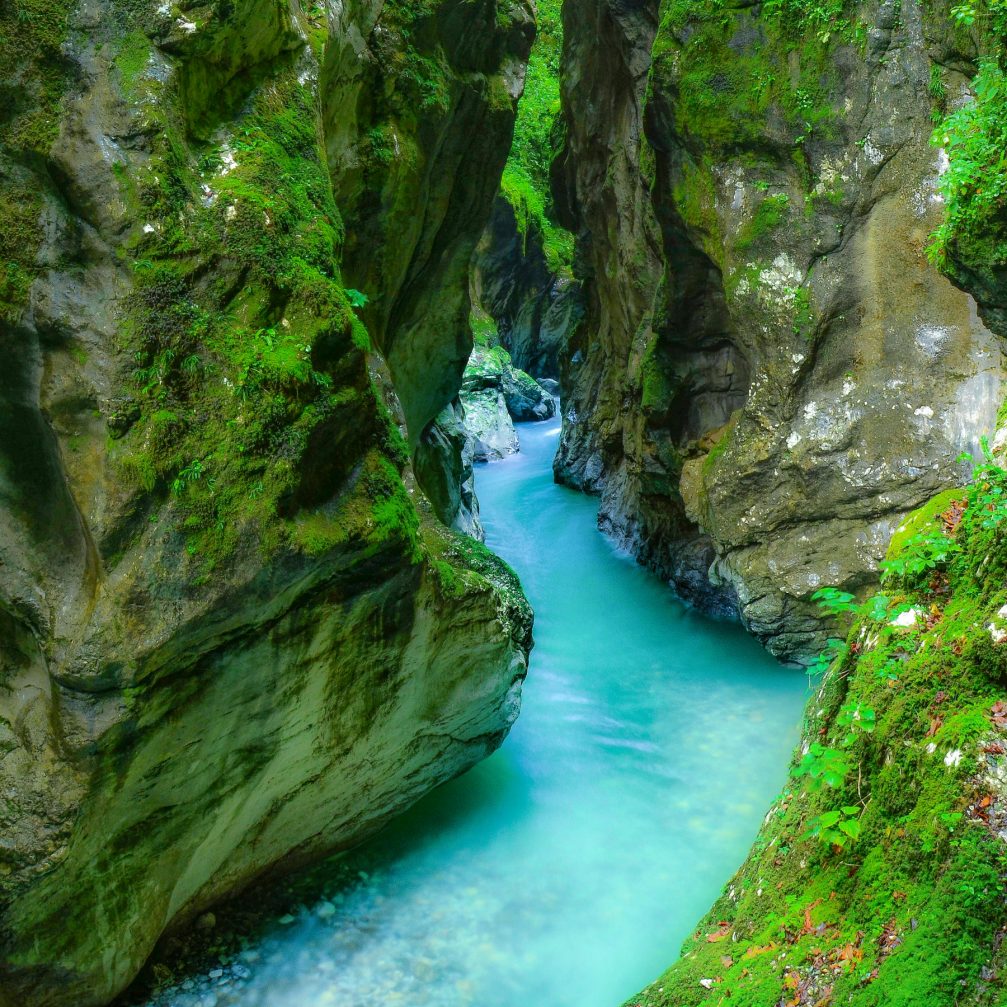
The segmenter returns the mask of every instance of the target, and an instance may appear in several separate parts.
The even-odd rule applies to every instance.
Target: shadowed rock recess
[[[354,844],[436,784],[463,771],[498,745],[516,716],[531,637],[531,615],[515,577],[496,557],[441,524],[416,482],[409,458],[435,416],[455,398],[468,352],[468,259],[487,221],[506,155],[534,25],[522,2],[301,4],[270,0],[186,3],[20,0],[0,6],[0,612],[0,996],[3,1007],[104,1004],[134,976],[162,932],[263,873]],[[432,486],[453,460],[448,445],[422,459]]]

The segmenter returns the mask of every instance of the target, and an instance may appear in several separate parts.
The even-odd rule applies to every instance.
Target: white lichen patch
[[[959,749],[953,749],[947,753],[944,759],[944,764],[949,767],[957,766],[962,761],[962,751]]]
[[[934,412],[932,408],[928,406],[922,406],[915,409],[914,414],[915,416],[929,419],[934,416]]]
[[[920,616],[920,611],[915,608],[910,608],[902,612],[889,622],[889,626],[900,628],[911,628],[915,626]]]
[[[873,142],[869,134],[864,140],[862,147],[863,152],[868,161],[875,166],[880,165],[884,159],[884,154]]]
[[[918,347],[931,359],[936,359],[944,349],[952,334],[951,329],[945,326],[921,325],[915,333],[915,341]]]
[[[803,282],[803,274],[795,262],[785,253],[780,253],[770,266],[762,268],[759,274],[759,293],[760,299],[776,307],[789,309],[793,306],[797,290]]]
[[[218,171],[218,175],[225,175],[234,170],[237,166],[237,162],[233,150],[226,144],[221,147],[220,154],[220,167]]]

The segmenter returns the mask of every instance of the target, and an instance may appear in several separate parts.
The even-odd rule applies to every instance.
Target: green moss
[[[954,271],[958,264],[978,270],[1007,265],[1007,229],[1004,225],[1007,205],[1007,74],[1001,64],[1004,51],[1000,46],[998,55],[984,59],[972,84],[976,99],[955,111],[937,127],[932,142],[947,149],[950,168],[941,176],[940,185],[946,207],[944,223],[933,233],[928,255],[937,266]]]
[[[550,165],[555,153],[555,141],[560,109],[560,64],[562,49],[561,3],[557,0],[544,0],[537,4],[537,32],[527,69],[524,91],[519,103],[512,145],[501,183],[501,192],[514,209],[519,231],[526,244],[530,236],[541,243],[548,267],[555,275],[572,276],[573,236],[556,223],[553,211],[550,178]]]
[[[499,345],[499,335],[496,322],[478,304],[474,303],[470,314],[470,323],[475,347],[488,348]]]
[[[714,445],[703,459],[703,466],[704,474],[711,473],[720,458],[724,456],[730,443],[737,421],[737,412],[731,418]]]
[[[134,238],[134,284],[122,330],[122,348],[132,362],[132,411],[110,449],[110,458],[131,486],[168,496],[191,555],[201,558],[207,572],[252,541],[268,552],[287,545],[315,555],[344,544],[375,550],[394,542],[416,552],[417,518],[399,475],[408,455],[403,439],[367,369],[370,337],[351,309],[337,270],[342,227],[332,196],[321,149],[313,93],[298,82],[292,63],[281,57],[259,85],[223,148],[192,138],[173,100],[151,102],[147,113],[158,118],[161,139],[148,170],[136,179],[120,178],[124,198],[139,203],[137,218],[152,223],[153,231]]]
[[[677,0],[662,5],[660,28],[655,42],[652,78],[676,81],[676,126],[693,149],[700,148],[712,156],[758,148],[764,130],[762,125],[774,115],[783,118],[793,129],[794,142],[800,144],[813,135],[833,136],[836,118],[831,96],[840,84],[832,54],[836,46],[856,45],[865,37],[863,28],[849,13],[850,4],[837,0],[810,5],[790,0],[774,0],[754,9],[736,9],[721,2],[705,3]]]
[[[677,387],[671,376],[673,372],[672,365],[662,350],[659,336],[655,333],[650,339],[642,355],[640,376],[641,390],[641,407],[645,413],[667,411],[670,407],[677,391]]]
[[[29,288],[39,271],[36,258],[42,236],[38,223],[45,183],[33,170],[39,156],[47,153],[58,130],[60,102],[70,80],[70,67],[62,49],[67,30],[67,6],[54,0],[10,0],[0,5],[0,63],[4,68],[4,82],[0,83],[0,322],[17,319],[26,304]]]
[[[742,252],[772,233],[786,220],[790,197],[783,193],[767,197],[761,201],[754,214],[742,227],[735,241],[735,249]]]
[[[963,489],[949,489],[937,495],[921,507],[907,515],[892,535],[888,551],[889,558],[900,554],[908,541],[918,534],[934,530],[938,524],[940,515],[948,509],[955,501],[963,498]]]
[[[114,64],[119,74],[121,90],[128,97],[134,98],[138,95],[139,84],[149,64],[153,47],[148,37],[142,32],[135,30],[122,37],[115,46]]]
[[[723,265],[723,234],[716,208],[716,191],[711,166],[707,163],[697,165],[687,160],[683,164],[678,181],[673,190],[673,198],[683,221],[697,233],[707,254],[716,262]]]

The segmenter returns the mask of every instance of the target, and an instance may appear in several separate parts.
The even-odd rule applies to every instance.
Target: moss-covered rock
[[[801,659],[816,651],[824,630],[808,596],[824,582],[860,592],[873,583],[889,536],[907,512],[960,479],[959,452],[978,450],[978,436],[994,426],[1005,369],[1001,342],[977,317],[974,300],[946,280],[926,257],[929,235],[942,222],[941,152],[929,142],[938,105],[966,85],[975,42],[956,27],[947,3],[700,4],[664,3],[652,37],[653,8],[622,12],[609,23],[631,22],[620,45],[601,34],[577,41],[565,93],[568,136],[562,162],[575,179],[567,201],[578,209],[590,315],[567,361],[566,423],[558,466],[563,479],[602,492],[602,520],[642,558],[698,603],[718,609],[729,607],[779,655]],[[610,82],[607,98],[629,92],[609,65],[631,42],[636,63],[635,116],[644,118],[646,137],[612,142],[612,122],[634,122],[590,90],[599,79]],[[596,8],[583,2],[574,21],[588,22]],[[635,173],[625,172],[626,151],[636,149]]]
[[[528,13],[486,2],[470,24],[455,4],[339,10],[246,0],[165,6],[96,0],[66,14],[20,2],[0,8],[0,28],[16,20],[21,49],[0,31],[5,64],[0,189],[4,259],[0,346],[0,654],[0,1005],[82,1006],[105,1003],[133,977],[161,933],[260,875],[357,842],[430,788],[467,768],[499,744],[516,715],[532,620],[514,574],[441,523],[415,481],[401,399],[411,419],[457,391],[468,328],[447,325],[467,284],[466,255],[482,229],[502,166],[528,41]],[[392,23],[400,34],[369,71],[371,83],[408,121],[412,141],[387,153],[381,203],[345,200],[354,228],[351,280],[340,269],[346,230],[332,187],[333,150],[367,147],[369,125],[341,102],[340,53],[366,36],[379,41]],[[452,186],[447,163],[420,153],[466,149],[471,128],[488,122],[481,176]],[[419,70],[444,58],[449,83],[425,101]],[[418,346],[433,397],[417,394],[419,358],[402,363],[411,340]],[[430,484],[455,478],[435,453],[423,473]],[[405,302],[433,319],[420,337]],[[383,307],[369,314],[361,288]]]
[[[543,420],[555,416],[556,402],[552,394],[526,373],[513,366],[510,355],[502,346],[484,347],[476,346],[465,371],[460,399],[464,410],[463,425],[471,441],[475,460],[483,462],[500,459],[519,450],[519,440],[513,422]]]

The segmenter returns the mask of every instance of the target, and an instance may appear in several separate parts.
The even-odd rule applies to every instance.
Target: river
[[[488,543],[518,571],[536,613],[535,646],[520,719],[501,750],[463,777],[430,795],[364,847],[339,860],[298,908],[265,927],[236,957],[149,1002],[157,1007],[616,1007],[674,960],[680,944],[743,858],[771,800],[782,788],[808,687],[804,675],[779,665],[737,626],[709,621],[679,604],[666,587],[607,542],[596,530],[597,501],[553,484],[551,466],[559,432],[559,421],[521,425],[521,454],[480,469],[476,478]]]

